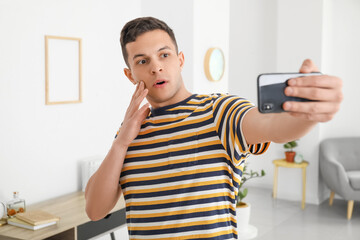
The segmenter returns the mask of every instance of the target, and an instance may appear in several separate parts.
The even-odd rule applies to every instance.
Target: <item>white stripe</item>
[[[129,201],[133,202],[142,203],[144,204],[142,205],[157,205],[156,201],[168,200],[172,200],[184,198],[189,197],[193,197],[197,196],[197,197],[210,194],[223,193],[226,197],[225,193],[230,193],[230,196],[234,196],[234,192],[226,188],[222,188],[220,189],[215,189],[203,191],[191,192],[185,192],[180,194],[168,195],[158,197],[140,198],[127,199],[125,203],[130,203]]]
[[[174,207],[165,211],[165,209],[159,209],[139,210],[132,210],[127,213],[128,214],[142,214],[143,216],[146,214],[157,214],[166,212],[167,213],[171,213],[179,211],[191,210],[209,207],[224,206],[229,206],[229,210],[230,209],[231,203],[230,203],[227,201],[220,201],[216,202],[204,203],[193,204],[195,205],[184,206]]]
[[[148,236],[140,235],[134,235],[130,236],[133,238],[142,239],[148,239],[165,238],[169,238],[183,237],[180,239],[186,239],[187,236],[190,237],[193,235],[203,235],[204,233],[204,231],[199,230],[197,231],[191,231],[179,233],[167,234],[166,233],[162,234]],[[230,226],[226,226],[228,227],[215,228],[206,230],[206,232],[205,234],[217,233],[218,232],[225,231],[229,231],[231,234],[233,229],[234,229],[236,233],[237,231],[234,227]]]
[[[177,186],[180,187],[187,184],[191,184],[195,182],[193,181],[200,182],[210,181],[219,180],[226,180],[226,179],[231,181],[227,176],[223,175],[219,176],[215,176],[209,177],[197,178],[196,180],[192,179],[188,180],[184,180],[179,182],[170,182],[158,184],[150,185],[145,185],[129,187],[126,188],[126,191],[133,191],[139,189],[143,190],[160,188],[167,187],[173,187]]]
[[[215,220],[216,219],[221,218],[225,218],[229,216],[228,214],[219,214],[221,215],[202,216],[191,218],[186,219],[168,220],[165,222],[160,221],[160,222],[140,223],[132,223],[131,226],[134,227],[154,227],[154,229],[158,229],[159,226],[166,226],[174,224],[184,224],[192,222],[195,222],[195,225],[202,225],[207,221]]]
[[[131,180],[138,181],[136,180],[140,178],[138,177],[150,177],[159,176],[158,180],[159,178],[160,180],[160,176],[164,175],[169,174],[179,173],[180,168],[172,168],[174,169],[165,170],[161,171],[144,173],[140,172],[141,173],[132,173],[130,177],[130,175],[123,176],[125,177],[122,178],[128,182],[131,182]],[[231,171],[232,171],[231,167],[227,165],[228,164],[222,162],[218,162],[218,163],[207,164],[207,165],[202,167],[202,169],[209,169],[214,167],[218,167],[220,168],[224,166],[225,167]],[[200,169],[199,168],[199,166],[195,166],[193,165],[183,170],[190,170],[188,171]]]

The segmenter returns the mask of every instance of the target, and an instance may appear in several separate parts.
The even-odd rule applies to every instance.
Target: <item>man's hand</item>
[[[148,89],[145,89],[145,86],[143,82],[139,82],[137,86],[127,110],[125,116],[124,120],[117,137],[115,141],[119,144],[128,147],[131,143],[137,136],[139,132],[142,123],[148,115],[150,110],[149,107],[149,103],[147,103],[139,109],[141,103],[144,99],[148,93]]]
[[[285,90],[285,95],[310,99],[316,101],[312,102],[285,102],[283,106],[284,110],[289,111],[292,116],[303,119],[315,122],[325,122],[331,120],[339,109],[340,105],[343,99],[342,86],[342,80],[337,77],[325,75],[320,75],[318,76],[312,76],[295,78],[288,81],[288,86]],[[318,72],[318,69],[311,60],[307,59],[303,63],[300,69],[301,74],[302,73]]]

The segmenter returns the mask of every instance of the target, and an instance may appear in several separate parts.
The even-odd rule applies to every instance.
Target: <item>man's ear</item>
[[[179,52],[178,56],[180,63],[181,70],[183,68],[185,59],[184,60],[184,55],[182,51],[180,52]]]
[[[124,73],[129,80],[135,85],[137,84],[136,80],[132,77],[132,74],[130,69],[126,68],[124,68]]]

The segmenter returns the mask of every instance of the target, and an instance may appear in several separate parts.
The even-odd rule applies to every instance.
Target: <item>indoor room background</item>
[[[325,138],[360,135],[359,79],[360,57],[360,1],[352,0],[165,0],[65,0],[0,0],[0,201],[10,200],[13,191],[19,191],[21,196],[29,204],[81,190],[81,165],[84,160],[104,158],[121,123],[132,94],[135,88],[123,74],[124,63],[119,42],[119,34],[123,24],[136,17],[150,15],[164,20],[175,32],[180,50],[184,51],[185,63],[183,77],[186,85],[192,93],[226,92],[248,98],[256,104],[256,79],[259,74],[267,72],[297,72],[305,58],[311,58],[324,74],[340,76],[343,80],[344,101],[339,112],[331,122],[320,124],[299,141],[298,151],[310,162],[308,169],[307,203],[318,204],[330,196],[319,175],[318,160],[319,143]],[[83,103],[45,105],[45,35],[82,38],[82,83]],[[268,152],[261,156],[248,158],[249,166],[253,169],[264,169],[267,173],[266,177],[251,182],[254,187],[272,188],[273,171],[272,160],[283,156],[282,144],[273,144]],[[209,47],[220,47],[225,54],[225,73],[220,82],[211,82],[206,79],[203,68],[203,61],[206,51]],[[278,198],[300,200],[300,175],[285,172],[280,176]]]

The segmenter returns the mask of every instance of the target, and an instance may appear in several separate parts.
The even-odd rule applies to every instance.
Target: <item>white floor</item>
[[[347,220],[346,216],[347,206],[347,202],[336,198],[331,208],[326,201],[319,205],[306,204],[305,210],[301,210],[301,203],[297,202],[282,200],[274,200],[271,196],[271,190],[267,189],[251,188],[248,196],[246,200],[251,203],[251,213],[250,224],[256,227],[258,231],[258,236],[253,239],[260,240],[322,240],[360,240],[360,203],[355,201],[352,220]],[[128,236],[126,226],[115,232],[116,240],[127,240]],[[111,240],[110,235],[106,235],[95,240]]]

